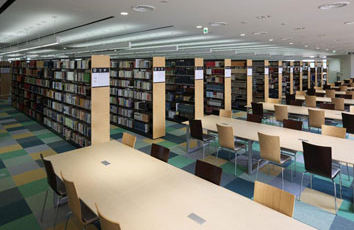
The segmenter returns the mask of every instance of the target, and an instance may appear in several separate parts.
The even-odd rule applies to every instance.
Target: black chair
[[[153,143],[151,147],[151,156],[156,158],[167,163],[169,163],[168,162],[170,151],[171,150],[167,148],[157,144]]]
[[[217,185],[220,185],[221,181],[222,173],[222,168],[219,167],[203,161],[197,160],[196,165],[195,171],[195,175],[208,181]]]
[[[303,144],[303,153],[304,157],[305,171],[302,176],[300,187],[300,191],[299,200],[301,195],[303,180],[305,174],[310,172],[310,185],[312,190],[312,173],[332,180],[334,186],[335,208],[337,214],[336,191],[336,184],[334,180],[339,174],[340,182],[340,198],[342,198],[342,186],[341,171],[340,166],[333,164],[332,159],[332,152],[331,147],[320,146],[311,144],[306,142],[302,142]]]
[[[254,114],[249,114],[248,112],[247,117],[247,121],[258,123],[262,123],[262,117],[258,115]]]
[[[324,90],[331,89],[331,85],[327,85],[327,84],[323,86],[323,88]]]
[[[348,79],[346,80],[344,80],[345,85],[346,84],[350,84],[350,80]]]
[[[341,84],[341,82],[335,82],[335,86],[340,86]]]
[[[349,133],[354,134],[354,116],[353,114],[343,113],[342,112],[342,117],[343,127],[346,128],[348,134]]]
[[[317,93],[316,91],[315,96],[318,97],[325,97],[325,93]]]
[[[286,94],[286,104],[289,105],[290,105],[290,104],[292,100],[296,100],[296,95],[294,94]]]
[[[261,103],[252,102],[251,104],[252,106],[252,114],[260,116],[263,118],[264,114],[263,109],[263,104]]]
[[[302,106],[303,105],[303,101],[299,100],[291,100],[290,103],[290,105],[297,106]]]
[[[340,95],[339,94],[340,98],[348,99],[352,99],[352,95],[348,94],[350,95],[345,94],[347,95]]]
[[[335,105],[332,103],[321,103],[320,106],[320,108],[324,109],[333,110],[335,109]]]
[[[47,181],[49,185],[49,188],[47,189],[42,209],[40,220],[42,221],[48,195],[49,189],[52,189],[57,196],[56,208],[56,212],[54,222],[53,229],[55,228],[56,224],[57,217],[59,205],[61,200],[67,196],[64,183],[63,182],[60,178],[56,176],[52,163],[49,161],[44,159],[42,154],[40,154],[41,159],[44,165],[45,170],[47,175]]]
[[[212,135],[206,134],[203,133],[203,129],[201,120],[190,120],[189,123],[190,133],[190,137],[197,140],[198,141],[202,142],[203,146],[203,160],[205,156],[205,144],[209,144],[212,140],[216,141],[216,137]]]
[[[301,121],[286,119],[284,119],[283,122],[283,127],[286,128],[302,131],[303,122]]]
[[[316,94],[316,90],[314,88],[310,88],[309,90],[308,88],[307,95],[311,96],[315,96]]]

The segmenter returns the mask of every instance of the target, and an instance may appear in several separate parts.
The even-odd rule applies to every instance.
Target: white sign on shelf
[[[283,68],[281,67],[279,67],[279,73],[282,74],[283,72]]]
[[[195,80],[203,80],[203,76],[204,78],[203,74],[203,70],[202,69],[200,70],[201,69],[196,69],[195,72]]]
[[[293,71],[293,67],[290,68],[290,73],[293,73],[294,69]]]
[[[94,68],[92,69],[91,80],[92,84],[92,88],[99,87],[108,87],[110,84],[110,73],[109,68]]]
[[[160,83],[165,82],[165,72],[164,68],[155,68],[155,70],[153,72],[153,83]]]
[[[253,75],[253,71],[252,68],[248,68],[247,70],[247,74],[248,76],[252,76]]]
[[[229,69],[225,69],[225,78],[231,78],[231,69],[227,68]]]
[[[300,72],[304,71],[303,70],[303,67],[300,67]]]
[[[265,69],[265,75],[268,75],[269,73],[269,68],[267,66]]]

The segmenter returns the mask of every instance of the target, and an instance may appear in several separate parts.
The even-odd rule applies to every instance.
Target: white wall
[[[329,82],[333,82],[337,80],[337,74],[339,71],[340,75],[340,80],[348,79],[352,77],[354,77],[354,55],[339,55],[335,56],[328,56],[327,61],[328,59],[329,69]]]

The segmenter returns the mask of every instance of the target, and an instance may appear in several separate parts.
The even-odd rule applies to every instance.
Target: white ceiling
[[[348,0],[351,4],[343,8],[324,11],[317,9],[319,5],[333,3],[327,0],[221,0],[217,1],[205,0],[169,0],[166,4],[159,0],[59,0],[17,0],[4,12],[0,16],[0,43],[2,47],[19,43],[36,38],[112,16],[115,18],[63,33],[58,34],[62,42],[60,46],[50,47],[37,53],[49,55],[54,54],[64,54],[79,48],[88,48],[93,51],[95,46],[109,45],[113,43],[131,42],[131,48],[120,49],[116,52],[110,53],[127,56],[159,54],[170,56],[190,56],[213,57],[285,59],[300,59],[305,57],[331,55],[335,49],[336,55],[354,51],[354,25],[344,25],[345,21],[354,21],[354,4],[353,0]],[[139,4],[156,6],[156,10],[142,13],[133,11],[131,7]],[[228,22],[226,26],[218,27],[213,27],[208,24],[216,21]],[[196,29],[197,25],[207,26],[209,30],[209,35],[202,35],[202,29]],[[128,16],[119,15],[121,11],[129,12]],[[258,19],[257,16],[268,16],[268,19]],[[258,32],[268,32],[262,35],[254,35]],[[0,0],[1,5],[6,0]],[[246,34],[242,38],[239,34]],[[37,52],[32,50],[32,55]],[[39,41],[45,43],[45,39]]]

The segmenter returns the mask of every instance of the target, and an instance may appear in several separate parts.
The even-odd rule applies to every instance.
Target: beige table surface
[[[335,94],[340,95],[346,95],[346,91],[335,91]],[[324,90],[316,90],[316,93],[326,93],[326,91]]]
[[[46,158],[52,162],[58,175],[61,170],[66,178],[75,182],[79,196],[92,210],[96,201],[102,213],[108,218],[120,222],[122,230],[191,230],[196,229],[219,230],[236,230],[255,229],[272,230],[279,229],[296,230],[315,229],[307,225],[254,202],[251,200],[233,192],[199,178],[189,173],[151,157],[146,154],[123,145],[115,140],[106,143],[76,150]],[[192,212],[206,220],[204,224],[200,225],[187,217]],[[218,120],[214,117],[209,117],[204,123],[229,121],[231,120]],[[105,160],[111,163],[106,167],[100,162]]]
[[[331,98],[327,97],[316,97],[316,101],[319,102],[329,102],[329,103],[331,102]],[[344,99],[344,103],[347,105],[354,105],[354,99]],[[301,100],[305,101],[305,96],[303,96],[297,95],[296,98],[297,100]]]

